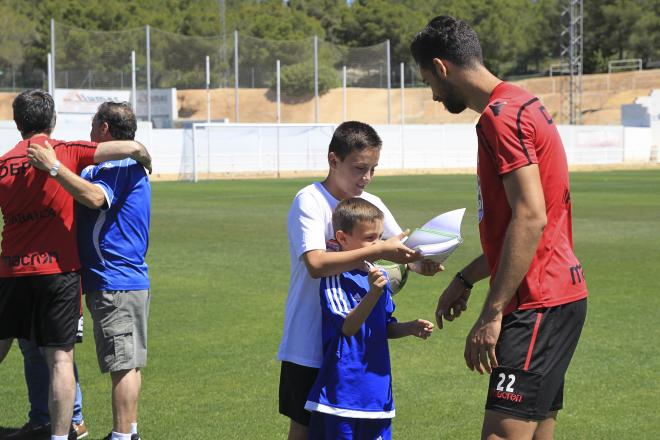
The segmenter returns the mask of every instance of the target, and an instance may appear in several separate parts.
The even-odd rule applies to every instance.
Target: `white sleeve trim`
[[[309,411],[314,411],[341,417],[368,419],[380,419],[395,418],[395,410],[387,411],[368,411],[345,409],[331,406],[308,400],[305,405],[305,409]]]
[[[103,211],[107,211],[111,206],[111,201],[109,196],[104,186],[96,183],[94,183],[94,185],[101,189],[104,195],[107,207],[101,207],[100,210]]]

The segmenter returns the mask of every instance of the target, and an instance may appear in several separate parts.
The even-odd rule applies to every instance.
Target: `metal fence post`
[[[405,109],[404,86],[404,69],[405,67],[403,61],[400,64],[400,81],[401,79],[400,88],[400,100],[401,110],[400,131],[401,153],[401,168],[404,169],[405,167],[404,127],[405,121]]]
[[[347,75],[346,68],[345,64],[342,68],[342,88],[343,92],[342,109],[342,117],[343,115],[342,121],[346,121],[347,119]]]
[[[234,69],[235,79],[234,83],[235,93],[235,121],[236,123],[240,122],[239,111],[239,51],[238,32],[236,29],[234,32]]]
[[[207,112],[207,122],[211,123],[211,107],[210,84],[210,58],[208,55],[205,57],[206,77],[206,90]]]
[[[403,62],[401,62],[400,65],[400,74],[401,80],[400,89],[401,97],[400,95],[401,115],[401,124],[403,125],[405,122],[405,112],[404,83],[404,69],[405,67]]]
[[[50,57],[51,59],[50,74],[52,78],[52,87],[51,85],[51,81],[49,81],[49,88],[52,89],[51,96],[54,92],[56,87],[55,84],[55,64],[56,56],[55,52],[56,48],[55,43],[56,45],[55,32],[55,22],[53,18],[51,18],[50,26],[51,28],[51,48]]]
[[[387,75],[387,123],[391,125],[391,69],[390,46],[390,41],[389,38],[386,42],[386,53]]]
[[[319,98],[318,75],[318,38],[315,34],[313,41],[314,49],[314,85],[315,107],[315,123],[319,123]]]
[[[134,112],[137,114],[137,101],[136,68],[136,56],[135,51],[131,51],[131,98]]]
[[[51,95],[52,97],[54,93],[53,86],[53,79],[52,58],[52,54],[49,52],[47,55],[47,59],[48,81],[48,91]]]
[[[146,68],[147,72],[147,120],[151,123],[151,80],[150,47],[150,26],[146,24],[146,60],[147,64]]]
[[[280,62],[279,58],[276,62],[276,121],[278,124],[281,123],[281,106],[280,101],[281,97],[280,90],[281,92],[280,85]]]

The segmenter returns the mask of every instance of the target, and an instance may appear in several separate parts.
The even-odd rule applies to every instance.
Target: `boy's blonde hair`
[[[332,220],[333,229],[335,234],[340,230],[350,234],[357,222],[366,222],[370,223],[378,220],[383,221],[384,215],[380,209],[370,202],[361,198],[356,197],[343,200],[336,207],[333,213]]]

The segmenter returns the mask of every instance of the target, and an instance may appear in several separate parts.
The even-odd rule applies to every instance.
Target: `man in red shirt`
[[[476,33],[464,22],[450,17],[435,17],[412,41],[411,50],[426,84],[431,87],[434,100],[443,103],[449,112],[459,113],[468,107],[482,114],[476,127],[478,139],[477,191],[479,228],[483,253],[457,274],[439,299],[436,316],[440,329],[443,318],[450,321],[459,316],[466,306],[474,282],[490,277],[490,286],[482,312],[467,337],[464,355],[467,367],[480,373],[487,372],[491,375],[482,432],[482,438],[552,439],[558,410],[562,408],[564,376],[576,347],[586,315],[587,288],[580,263],[573,251],[571,203],[566,156],[556,126],[539,100],[524,90],[497,78],[483,66],[481,47]]]
[[[28,90],[17,96],[13,103],[14,119],[23,140],[0,158],[0,205],[4,220],[0,261],[0,361],[5,357],[13,338],[34,339],[43,350],[50,372],[49,408],[53,440],[65,440],[69,436],[75,390],[73,366],[73,350],[81,304],[80,300],[79,261],[74,220],[74,200],[61,185],[60,171],[80,173],[84,167],[95,163],[131,157],[150,169],[152,160],[143,145],[134,141],[115,141],[98,144],[84,141],[64,142],[49,138],[56,121],[53,98],[43,90]],[[48,172],[38,170],[30,165],[27,149],[30,145],[43,145],[47,142],[54,148],[58,159]]]

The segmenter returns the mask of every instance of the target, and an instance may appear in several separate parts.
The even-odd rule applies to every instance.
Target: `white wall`
[[[203,178],[206,173],[268,172],[285,171],[323,171],[327,168],[326,153],[334,126],[328,125],[311,127],[297,124],[283,124],[279,128],[272,124],[226,124],[196,130],[196,163],[193,162],[192,129],[150,129],[148,124],[140,124],[136,138],[148,147],[152,155],[155,174],[190,179],[195,165],[198,175]],[[477,141],[474,126],[470,124],[447,124],[443,125],[382,125],[374,126],[384,141],[379,168],[393,170],[417,169],[476,168]],[[651,128],[612,126],[558,126],[570,165],[611,164],[657,160],[657,154],[652,154],[653,137]],[[52,136],[58,139],[89,139],[89,124],[60,123]],[[0,122],[0,154],[10,149],[20,138],[13,122]]]

